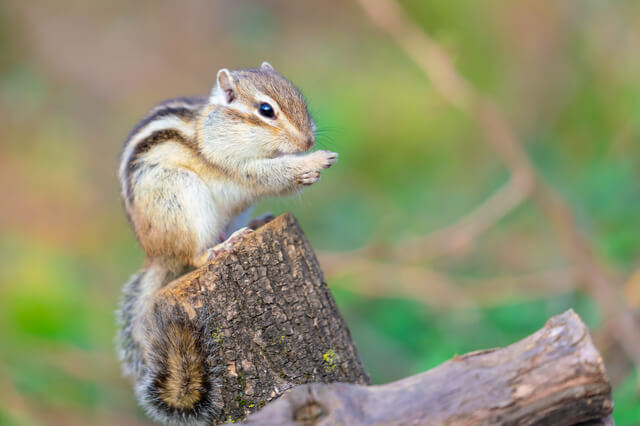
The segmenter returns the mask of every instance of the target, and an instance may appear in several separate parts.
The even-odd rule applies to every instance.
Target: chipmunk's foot
[[[206,254],[207,262],[214,259],[223,252],[230,252],[236,244],[240,243],[247,235],[254,231],[248,227],[244,227],[239,229],[232,234],[225,240],[213,247],[207,250]]]

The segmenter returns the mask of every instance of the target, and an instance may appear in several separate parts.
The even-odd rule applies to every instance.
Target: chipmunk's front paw
[[[320,173],[317,171],[311,171],[303,173],[302,174],[296,177],[296,182],[297,184],[306,185],[310,185],[316,182],[320,179]]]
[[[323,150],[319,150],[321,151],[316,151],[311,154],[312,159],[313,157],[314,164],[320,170],[328,168],[332,165],[337,162],[338,154],[334,152]]]
[[[320,171],[324,169],[328,168],[336,162],[339,154],[330,151],[320,150],[321,151],[316,151],[310,154],[306,157],[306,166],[307,170],[296,177],[296,183],[303,185],[310,185],[318,181],[320,177]]]

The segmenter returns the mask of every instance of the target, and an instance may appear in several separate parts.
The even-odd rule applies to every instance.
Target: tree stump
[[[284,214],[246,236],[228,252],[222,252],[209,264],[171,283],[157,295],[156,305],[163,316],[181,321],[186,317],[199,328],[207,331],[215,344],[212,346],[217,365],[222,366],[219,377],[221,398],[224,402],[224,410],[218,421],[239,420],[262,407],[296,385],[314,382],[342,382],[368,384],[368,379],[346,326],[329,291],[312,248],[292,215]]]

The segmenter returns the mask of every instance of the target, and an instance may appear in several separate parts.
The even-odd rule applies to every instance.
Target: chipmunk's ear
[[[275,71],[274,67],[268,62],[266,61],[262,62],[262,63],[260,68],[265,71]]]
[[[217,95],[215,92],[217,89],[218,94],[222,94],[227,103],[231,103],[236,97],[236,89],[234,84],[233,79],[229,70],[225,68],[218,70],[217,77],[217,82],[216,87],[214,90],[213,96]]]

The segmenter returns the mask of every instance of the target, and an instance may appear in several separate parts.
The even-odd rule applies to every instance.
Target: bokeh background
[[[431,235],[474,209],[510,177],[473,117],[444,101],[429,79],[391,39],[377,29],[356,2],[340,0],[317,2],[227,0],[150,1],[4,0],[0,6],[0,425],[124,425],[149,424],[134,402],[131,385],[120,374],[113,347],[115,309],[121,284],[139,268],[144,258],[122,213],[115,172],[119,150],[128,132],[154,103],[176,95],[207,94],[219,68],[256,66],[266,59],[304,91],[320,129],[318,146],[340,152],[340,161],[300,197],[261,203],[255,212],[293,210],[320,256],[326,276],[374,383],[383,383],[428,369],[459,353],[509,344],[540,328],[548,317],[573,307],[587,323],[605,359],[614,387],[617,425],[640,425],[640,399],[637,367],[611,336],[600,302],[576,275],[555,231],[533,202],[525,201],[463,249],[436,253],[399,275],[393,261],[366,249],[366,261],[386,269],[387,273],[337,260],[353,259],[354,250],[379,246],[382,253],[398,247],[408,238]],[[640,276],[632,275],[640,265],[640,1],[546,0],[401,0],[406,13],[448,53],[462,76],[501,108],[541,175],[567,200],[598,259],[615,278],[613,289],[629,307],[640,306]]]

